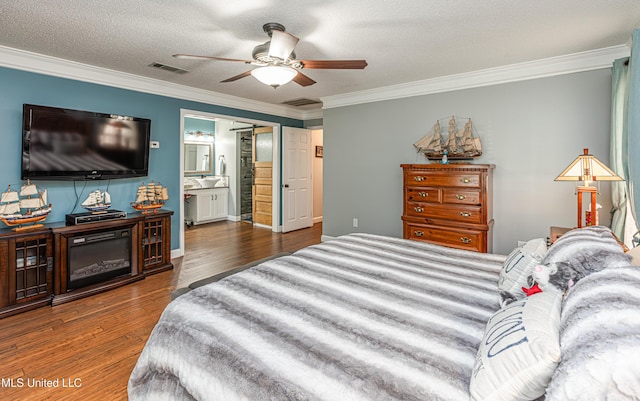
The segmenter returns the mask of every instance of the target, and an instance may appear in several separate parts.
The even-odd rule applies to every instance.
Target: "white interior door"
[[[282,164],[283,172],[282,191],[283,213],[283,232],[291,231],[312,226],[313,222],[312,205],[312,186],[311,167],[312,163],[311,144],[311,131],[306,129],[287,127],[283,127],[283,157]]]

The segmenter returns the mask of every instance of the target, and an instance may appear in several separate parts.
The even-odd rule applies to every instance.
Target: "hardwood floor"
[[[264,257],[285,251],[294,251],[311,244],[319,243],[322,232],[322,224],[319,223],[308,229],[282,234],[273,232],[269,229],[261,228],[253,228],[251,224],[244,222],[238,223],[223,221],[202,226],[194,226],[185,230],[185,239],[186,247],[181,270],[179,274],[177,285],[179,287],[186,286],[192,282]]]
[[[322,227],[320,222],[311,228],[284,234],[274,233],[267,229],[253,228],[250,224],[224,221],[185,229],[185,256],[174,260],[174,270],[150,276],[141,281],[93,296],[53,307],[47,306],[0,320],[0,400],[127,400],[127,380],[151,331],[170,299],[170,294],[175,288],[187,285],[191,282],[282,251],[292,251],[320,242]]]

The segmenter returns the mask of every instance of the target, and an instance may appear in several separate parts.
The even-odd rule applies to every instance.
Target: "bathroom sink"
[[[197,183],[202,187],[200,188],[214,188],[218,181],[220,181],[220,178],[212,177],[208,177],[204,178],[196,178]]]

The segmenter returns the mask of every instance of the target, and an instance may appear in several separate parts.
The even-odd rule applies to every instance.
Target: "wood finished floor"
[[[253,228],[250,224],[224,221],[185,229],[185,256],[174,260],[174,270],[150,276],[141,281],[86,298],[53,307],[48,306],[0,320],[0,400],[127,400],[126,388],[129,375],[151,331],[170,299],[171,291],[191,282],[279,252],[292,251],[320,242],[322,227],[320,222],[311,228],[284,234],[274,233],[267,229]]]

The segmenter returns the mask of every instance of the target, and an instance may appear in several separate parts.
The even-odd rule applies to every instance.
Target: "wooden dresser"
[[[492,229],[493,225],[492,202],[492,172],[495,166],[484,164],[402,164],[404,180],[403,229],[403,238],[423,241],[456,248],[482,252],[492,252]]]

